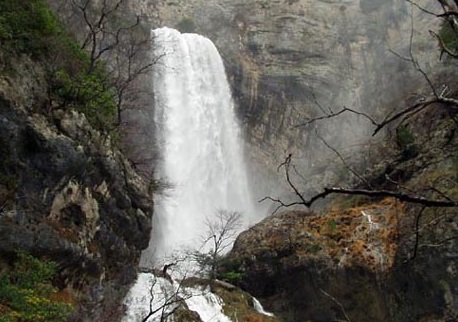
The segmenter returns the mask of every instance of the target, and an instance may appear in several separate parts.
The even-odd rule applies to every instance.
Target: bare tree
[[[150,296],[149,305],[149,310],[147,314],[142,318],[141,322],[146,322],[152,318],[155,315],[160,312],[159,321],[162,322],[166,322],[180,307],[186,300],[192,297],[192,295],[184,296],[180,294],[185,276],[178,285],[178,287],[171,292],[165,289],[161,289],[161,295],[164,298],[158,303],[156,303],[156,296],[155,287],[158,281],[156,276],[151,274],[152,283],[149,289]],[[171,285],[173,287],[172,282]]]
[[[222,255],[226,252],[233,243],[241,227],[241,215],[239,212],[223,210],[218,210],[213,217],[207,217],[205,222],[206,230],[206,234],[203,238],[203,248],[204,250],[206,245],[210,244],[211,248],[207,253],[199,252],[201,251],[195,252],[194,256],[199,264],[204,267],[209,267],[209,275],[211,279],[216,279],[218,269]]]
[[[135,21],[124,23],[119,21],[121,16],[120,11],[125,1],[123,0],[112,1],[106,0],[97,1],[91,0],[72,0],[74,7],[79,10],[85,24],[85,31],[81,47],[89,52],[90,56],[90,64],[87,72],[92,72],[98,62],[104,55],[118,47],[122,40],[124,33],[130,32],[135,29],[140,25],[140,20],[137,16]]]
[[[61,3],[51,0],[53,6],[61,19],[80,42],[81,48],[89,54],[89,63],[86,69],[87,74],[96,73],[98,68],[105,68],[108,72],[107,81],[113,88],[116,100],[117,114],[117,125],[121,125],[122,111],[133,108],[140,108],[150,104],[152,98],[149,74],[155,64],[160,60],[163,56],[152,57],[151,52],[151,45],[150,26],[146,26],[139,16],[135,16],[129,11],[127,0],[71,0]]]

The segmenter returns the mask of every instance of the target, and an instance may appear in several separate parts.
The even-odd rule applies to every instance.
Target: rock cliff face
[[[303,177],[304,184],[318,189],[329,182],[355,183],[340,175],[349,169],[335,166],[329,160],[339,158],[322,143],[320,136],[347,157],[364,147],[366,152],[360,159],[365,176],[375,188],[402,189],[437,198],[443,193],[456,200],[456,124],[446,115],[450,111],[438,106],[411,120],[402,131],[392,133],[396,140],[379,142],[366,139],[373,129],[367,119],[353,115],[298,127],[310,118],[334,112],[345,106],[380,119],[391,109],[405,107],[420,97],[410,94],[417,91],[429,96],[431,88],[418,86],[423,80],[403,57],[409,57],[409,48],[424,70],[434,78],[439,70],[434,42],[424,34],[438,22],[408,5],[406,1],[349,0],[345,1],[321,0],[258,0],[240,1],[236,0],[138,1],[135,9],[148,16],[154,26],[167,26],[200,33],[212,39],[224,58],[233,89],[240,119],[243,123],[253,159],[262,168],[274,172],[287,154],[292,153],[302,174],[319,173],[316,177]],[[343,206],[348,200],[340,200],[340,208],[325,211],[323,216],[300,212],[291,212],[270,217],[240,236],[230,257],[233,265],[243,276],[240,284],[259,298],[285,321],[452,321],[457,319],[456,260],[456,210],[425,210],[388,201],[367,201],[359,208]],[[439,81],[456,87],[456,82],[450,83],[446,74],[440,74]],[[420,6],[433,10],[431,2],[417,1]],[[378,152],[367,148],[377,143]]]
[[[347,196],[333,200],[333,206],[318,213],[288,212],[271,216],[240,235],[229,257],[232,269],[242,274],[241,286],[263,300],[266,307],[276,313],[285,321],[332,321],[337,320],[356,321],[454,321],[458,315],[458,291],[455,281],[457,275],[456,238],[458,230],[457,209],[429,208],[392,200],[379,200],[357,199]],[[374,176],[367,178],[374,189],[381,188],[394,191],[400,187],[406,193],[439,200],[446,196],[452,200],[458,199],[457,180],[458,170],[456,142],[456,124],[447,115],[447,110],[442,105],[420,114],[407,125],[412,140],[397,155],[390,158],[388,153],[380,163],[374,166]]]
[[[195,1],[151,1],[138,5],[146,14],[156,12],[155,25],[173,27],[186,31],[194,31],[211,38],[226,60],[228,74],[231,78],[241,118],[248,128],[248,132],[254,143],[263,142],[263,148],[269,147],[275,150],[284,149],[304,148],[293,141],[301,138],[299,130],[291,130],[292,126],[301,123],[306,117],[316,115],[318,107],[314,103],[315,99],[324,107],[339,108],[346,105],[369,111],[384,104],[391,103],[402,93],[397,85],[406,82],[405,76],[409,75],[407,65],[390,53],[389,48],[405,54],[410,34],[410,7],[403,1],[354,0],[350,1],[275,1],[253,0],[247,1],[225,0]],[[414,12],[415,23],[422,26],[416,31],[424,51],[435,45],[423,40],[421,30],[430,28],[435,21]]]
[[[408,56],[409,40],[411,32],[411,11],[414,19],[415,36],[413,40],[413,52],[428,71],[437,63],[437,50],[427,31],[434,28],[437,21],[410,6],[406,1],[352,0],[343,1],[279,0],[274,1],[256,0],[243,1],[233,0],[151,1],[135,0],[132,5],[136,11],[149,17],[152,25],[173,27],[185,32],[197,32],[210,38],[217,46],[225,61],[227,73],[231,81],[240,120],[243,124],[249,147],[249,156],[254,162],[253,173],[265,168],[261,176],[279,180],[275,170],[288,154],[292,153],[302,173],[320,172],[321,176],[318,180],[310,179],[312,187],[339,180],[337,176],[329,171],[323,176],[322,166],[326,163],[331,164],[335,156],[317,136],[322,137],[336,148],[342,148],[346,157],[379,141],[369,139],[372,125],[366,119],[352,115],[343,116],[337,119],[300,126],[310,118],[323,115],[331,109],[336,112],[344,106],[381,118],[386,115],[386,110],[395,107],[400,98],[413,91],[419,79],[411,64],[393,54],[390,50],[397,52],[402,56]],[[432,10],[434,4],[424,1],[418,3]],[[260,186],[261,196],[269,193]]]
[[[456,262],[452,248],[456,246],[455,242],[440,243],[436,241],[453,237],[457,230],[455,220],[437,221],[435,229],[420,237],[420,247],[415,255],[414,231],[399,239],[400,234],[406,234],[405,228],[400,230],[399,219],[405,217],[406,213],[401,204],[388,200],[382,202],[339,211],[333,210],[323,216],[302,212],[288,212],[270,217],[240,235],[230,256],[230,260],[239,265],[236,269],[243,275],[240,285],[261,300],[266,308],[276,313],[282,321],[416,321],[453,321],[457,315],[457,291],[454,281],[456,277]],[[439,253],[435,247],[441,247]]]
[[[147,185],[134,172],[125,158],[111,145],[109,136],[100,133],[91,128],[83,114],[62,110],[53,110],[47,115],[35,112],[48,105],[46,83],[40,66],[25,57],[21,57],[12,63],[8,73],[3,73],[0,82],[0,253],[3,259],[11,258],[16,250],[24,251],[36,256],[45,257],[57,262],[59,266],[59,283],[78,306],[72,320],[79,321],[115,321],[123,310],[119,304],[136,276],[136,265],[139,260],[141,250],[147,247],[151,228],[152,204]]]

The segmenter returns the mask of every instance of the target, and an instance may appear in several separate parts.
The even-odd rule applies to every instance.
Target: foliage
[[[196,25],[194,21],[190,18],[183,18],[178,24],[176,27],[176,29],[183,33],[195,33],[196,29]]]
[[[106,67],[101,63],[96,64],[95,68],[90,68],[91,61],[89,55],[78,44],[74,38],[70,37],[50,10],[45,0],[30,0],[18,1],[0,0],[0,38],[1,50],[13,57],[17,54],[26,54],[38,61],[44,66],[49,87],[49,103],[57,106],[66,108],[70,106],[85,114],[92,126],[98,129],[110,130],[115,120],[116,109],[115,90],[109,80]],[[51,106],[47,106],[48,111]]]
[[[340,207],[343,210],[360,206],[369,203],[370,199],[364,196],[358,195],[354,195],[352,196],[348,196],[342,197],[337,199]]]
[[[2,48],[8,48],[21,53],[30,53],[34,56],[46,53],[50,51],[49,42],[50,38],[61,32],[58,22],[48,8],[45,0],[26,0],[20,1],[0,0],[0,44],[2,44]]]
[[[72,308],[70,304],[54,300],[52,296],[56,293],[56,289],[52,286],[51,281],[55,274],[56,270],[56,263],[49,261],[42,261],[30,255],[22,253],[18,253],[18,258],[15,263],[13,271],[0,277],[0,304],[8,308],[5,313],[0,313],[0,322],[25,321],[23,322],[32,321],[36,322],[43,321],[49,322],[66,321],[69,314]]]
[[[416,156],[418,154],[418,150],[416,145],[415,144],[415,139],[411,131],[407,125],[402,124],[396,128],[396,142],[401,151],[402,155],[404,159],[409,159]]]
[[[458,36],[456,31],[452,26],[450,21],[445,19],[441,22],[441,27],[439,31],[439,36],[444,45],[449,49],[453,51],[457,50],[458,48]]]
[[[253,300],[252,296],[245,292],[239,289],[229,289],[222,287],[217,284],[212,284],[212,291],[222,299],[224,303],[223,310],[224,314],[232,321],[257,322],[279,321],[277,318],[268,316],[260,313],[256,311],[253,304]]]
[[[406,125],[402,125],[397,128],[396,132],[396,136],[397,142],[400,147],[406,147],[414,143],[414,138],[411,132],[407,126]]]
[[[79,111],[84,113],[93,127],[100,129],[109,129],[114,122],[116,114],[115,92],[113,88],[109,83],[103,68],[96,68],[93,72],[89,73],[82,72],[78,73],[72,77],[67,71],[63,69],[56,73],[55,92],[63,105],[73,105]]]
[[[327,221],[327,226],[328,230],[330,233],[334,233],[337,229],[337,224],[335,220],[332,219]]]
[[[322,246],[320,244],[316,243],[305,244],[305,249],[307,253],[316,254],[321,250],[322,250]]]
[[[219,278],[222,280],[232,284],[236,284],[241,281],[241,280],[243,277],[243,273],[234,271],[230,271],[220,276]]]

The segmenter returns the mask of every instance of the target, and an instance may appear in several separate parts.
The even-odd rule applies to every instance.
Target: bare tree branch
[[[363,183],[366,187],[371,188],[371,186],[369,182],[365,179],[356,171],[350,167],[350,166],[339,152],[334,148],[330,145],[328,143],[324,138],[320,136],[317,130],[315,130],[316,136],[322,141],[325,146],[334,152],[341,161],[345,167]]]
[[[239,212],[223,210],[218,210],[214,216],[207,217],[205,221],[206,230],[206,235],[203,239],[202,250],[209,241],[212,241],[212,247],[209,253],[205,254],[200,250],[194,253],[197,260],[200,265],[210,267],[210,278],[215,279],[216,278],[220,257],[233,243],[238,233],[241,226],[241,220],[242,216]]]
[[[323,294],[330,299],[336,304],[338,305],[342,312],[347,322],[351,322],[351,320],[347,314],[342,304],[334,297],[328,293],[323,290],[324,289],[319,289],[322,294]]]
[[[343,108],[336,112],[331,111],[330,113],[325,113],[324,115],[308,119],[306,120],[308,121],[298,124],[294,125],[294,127],[299,127],[308,125],[318,121],[327,119],[335,117],[347,112],[362,116],[368,120],[374,125],[377,126],[378,124],[372,117],[367,114],[363,112],[357,111],[353,109],[345,107],[343,107]]]
[[[306,200],[295,185],[291,180],[289,172],[290,171],[291,155],[289,155],[283,163],[279,167],[285,167],[285,175],[288,183],[300,201],[293,201],[295,202],[286,203],[278,199],[270,197],[265,197],[258,202],[262,202],[268,200],[272,201],[278,204],[278,206],[275,210],[274,213],[278,211],[281,208],[285,207],[285,208],[297,205],[302,205],[309,208],[318,200],[333,194],[358,195],[382,198],[391,197],[401,201],[422,205],[428,207],[443,207],[445,208],[458,207],[458,202],[448,197],[443,200],[428,199],[422,196],[418,196],[411,194],[386,190],[376,190],[354,189],[341,188],[339,187],[326,188],[321,192]]]
[[[458,202],[454,201],[444,200],[438,200],[428,199],[424,197],[420,196],[415,196],[407,194],[396,192],[384,190],[372,190],[354,189],[350,189],[335,187],[333,188],[324,188],[323,192],[320,193],[314,196],[305,203],[303,204],[308,207],[309,207],[315,202],[320,199],[332,194],[360,195],[371,197],[391,197],[401,201],[418,204],[429,207],[444,207],[449,208],[454,207],[458,207]]]

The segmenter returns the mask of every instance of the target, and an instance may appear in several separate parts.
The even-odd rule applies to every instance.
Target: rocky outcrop
[[[147,247],[151,230],[152,204],[147,185],[134,171],[120,152],[112,146],[110,136],[94,130],[89,124],[83,114],[70,110],[49,110],[47,115],[42,114],[43,106],[50,106],[46,100],[47,87],[40,65],[20,56],[9,65],[10,70],[0,78],[0,253],[3,259],[11,258],[15,251],[24,251],[36,256],[44,257],[57,262],[59,269],[58,285],[67,291],[77,306],[71,321],[114,321],[121,315],[122,308],[119,304],[136,276],[136,266],[140,258],[141,250]]]
[[[288,212],[271,216],[239,236],[230,255],[228,269],[242,274],[241,286],[262,300],[266,307],[281,317],[285,321],[331,321],[335,320],[368,321],[453,321],[458,315],[458,290],[455,285],[458,261],[456,255],[458,225],[457,208],[427,208],[413,204],[404,205],[392,200],[371,200],[346,196],[334,199],[329,207],[317,214],[304,212]],[[410,119],[398,131],[396,140],[398,147],[395,154],[386,153],[383,159],[372,165],[366,180],[375,189],[398,191],[435,200],[457,200],[457,156],[455,112],[439,104]]]
[[[283,321],[423,321],[452,321],[457,314],[455,281],[456,275],[456,260],[451,249],[456,246],[455,242],[447,243],[439,254],[434,248],[438,239],[454,238],[457,230],[455,222],[435,222],[441,229],[420,236],[422,251],[416,252],[415,240],[416,236],[409,224],[406,231],[405,220],[407,213],[414,214],[399,203],[388,199],[380,202],[345,210],[333,209],[321,216],[304,212],[287,212],[269,217],[239,236],[229,257],[233,269],[242,274],[240,286],[259,298],[267,309],[272,311]]]
[[[393,267],[397,247],[396,240],[397,217],[403,212],[402,205],[392,200],[388,199],[377,204],[363,206],[346,210],[334,209],[322,216],[304,212],[287,212],[269,217],[239,236],[229,259],[240,266],[236,269],[242,274],[241,286],[263,300],[266,307],[280,316],[283,321],[324,321],[345,320],[345,314],[350,315],[353,321],[388,321],[382,290],[378,285],[380,278]],[[339,310],[339,304],[333,299],[337,299],[346,311]]]

